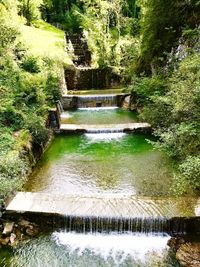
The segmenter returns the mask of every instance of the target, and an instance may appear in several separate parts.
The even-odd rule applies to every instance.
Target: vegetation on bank
[[[174,176],[174,191],[177,195],[197,190],[198,194],[200,189],[200,49],[200,1],[165,1],[161,0],[157,1],[151,1],[147,1],[143,8],[144,16],[141,22],[141,47],[139,56],[135,64],[135,71],[137,74],[132,79],[132,88],[138,97],[137,104],[142,107],[140,116],[145,120],[151,123],[155,130],[154,133],[159,137],[159,141],[156,146],[166,151],[174,161],[176,166],[176,172]]]
[[[46,121],[48,114],[48,110],[60,97],[60,93],[59,89],[62,78],[62,66],[68,62],[64,55],[64,32],[44,22],[38,21],[36,27],[24,25],[31,23],[25,17],[20,16],[22,1],[5,0],[0,2],[0,103],[0,185],[0,199],[20,188],[23,184],[35,161],[35,157],[40,154],[42,150],[49,138],[50,132],[46,127]],[[34,14],[39,14],[38,11]],[[35,15],[32,17],[36,19]]]

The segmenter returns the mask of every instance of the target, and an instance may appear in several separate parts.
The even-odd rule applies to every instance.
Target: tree
[[[25,17],[27,21],[27,25],[29,25],[30,26],[33,21],[39,18],[40,15],[39,8],[42,3],[42,0],[19,0],[19,14]]]
[[[179,38],[181,37],[183,29],[187,26],[188,27],[195,28],[200,22],[200,16],[198,15],[200,12],[200,5],[199,1],[193,0],[188,1],[186,0],[150,0],[146,1],[143,1],[142,10],[143,14],[142,17],[143,17],[141,25],[141,49],[140,56],[138,60],[137,69],[137,73],[145,72],[147,74],[153,73],[156,69],[165,65],[167,58],[167,53],[170,53],[172,48],[178,46],[179,42]]]

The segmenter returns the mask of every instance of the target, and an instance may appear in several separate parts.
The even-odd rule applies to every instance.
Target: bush
[[[13,148],[15,141],[12,135],[12,133],[11,129],[6,129],[8,128],[2,127],[0,125],[0,156],[4,155],[10,150]]]
[[[1,186],[0,187],[0,198],[4,197],[16,190],[18,190],[23,184],[28,171],[29,170],[27,162],[25,161],[17,151],[12,151],[5,156],[7,157],[0,157],[0,182]]]
[[[32,73],[39,73],[40,71],[40,67],[41,69],[39,62],[39,58],[38,58],[34,56],[27,56],[27,58],[26,56],[21,64],[22,68],[26,71]]]
[[[46,98],[49,104],[54,104],[61,98],[61,94],[59,80],[58,76],[53,73],[49,73],[47,78],[45,88]]]
[[[25,17],[27,21],[27,25],[31,25],[32,22],[40,17],[40,15],[39,8],[42,2],[41,0],[19,0],[19,7],[18,5],[19,10],[19,14]]]
[[[32,114],[27,118],[26,127],[29,131],[31,133],[33,145],[34,147],[34,145],[42,147],[46,144],[49,138],[49,131],[45,126],[45,120],[41,117],[38,116],[34,114]]]
[[[177,194],[182,194],[192,190],[200,190],[200,158],[198,157],[194,157],[190,156],[186,158],[186,159],[179,167],[179,174],[175,176],[175,179],[174,190],[176,193]]]

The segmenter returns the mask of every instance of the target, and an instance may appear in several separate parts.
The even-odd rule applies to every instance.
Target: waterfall
[[[78,96],[78,108],[95,108],[108,107],[112,107],[116,108],[117,106],[117,95],[81,95],[83,96]]]
[[[90,134],[112,134],[116,133],[120,134],[125,132],[123,132],[123,127],[118,126],[120,127],[115,126],[117,127],[109,128],[93,128],[87,129],[87,133]]]
[[[117,106],[113,106],[111,107],[92,107],[82,108],[78,108],[78,110],[93,111],[109,110],[119,109],[118,108]]]
[[[59,114],[63,113],[64,111],[62,104],[60,100],[58,100],[57,103],[57,107]]]
[[[109,218],[103,217],[86,217],[70,216],[65,217],[58,217],[54,218],[54,223],[59,226],[67,232],[85,233],[112,233],[114,232],[119,234],[128,233],[134,233],[150,235],[155,234],[163,235],[168,234],[172,236],[181,235],[185,235],[187,231],[187,228],[185,224],[184,220],[175,218],[170,219],[158,217],[158,218],[149,217],[149,218],[144,217],[144,218],[139,217],[131,218],[113,217]]]
[[[125,133],[120,131],[118,132],[108,133],[104,132],[96,133],[92,132],[94,133],[86,133],[85,136],[92,141],[96,142],[97,141],[110,141],[114,139],[116,140],[120,139],[128,134]]]

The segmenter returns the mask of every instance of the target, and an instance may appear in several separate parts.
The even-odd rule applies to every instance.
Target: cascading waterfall
[[[59,100],[57,103],[57,107],[59,114],[62,114],[64,111],[61,101]]]
[[[115,95],[83,95],[78,97],[78,108],[95,108],[108,107],[112,107],[116,108],[117,106],[117,96]]]
[[[89,132],[85,134],[86,137],[91,140],[95,142],[98,141],[107,141],[109,142],[110,140],[117,139],[115,140],[120,139],[126,135],[126,133],[120,131],[118,132],[105,132],[101,130],[97,130],[96,132],[88,131]]]
[[[66,217],[55,217],[54,220],[65,232],[70,232],[81,233],[85,234],[90,233],[94,234],[99,233],[105,233],[109,234],[111,233],[124,234],[128,233],[137,234],[161,236],[166,235],[186,235],[186,228],[184,220],[178,219],[170,219],[158,217],[159,218],[147,217],[136,217],[134,218],[112,217],[84,217],[68,216]]]
[[[135,119],[128,111],[122,122],[116,119],[120,112],[116,116],[110,111],[102,118],[96,121],[87,114],[88,120],[84,121],[84,125],[91,127],[84,129],[84,135],[80,138],[76,136],[66,138],[59,136],[56,149],[48,149],[47,154],[54,150],[54,155],[49,156],[41,162],[46,168],[38,168],[38,173],[33,174],[32,185],[28,185],[28,191],[41,193],[41,198],[36,198],[36,204],[33,200],[29,206],[37,208],[33,213],[33,219],[42,226],[46,223],[47,228],[38,239],[34,239],[18,248],[9,266],[14,267],[26,266],[61,267],[69,266],[74,267],[102,266],[109,267],[130,266],[147,267],[163,266],[162,264],[168,260],[168,250],[167,243],[171,235],[183,234],[187,231],[184,220],[165,216],[161,213],[167,210],[167,214],[174,211],[176,215],[179,211],[178,206],[167,203],[167,207],[159,206],[150,198],[144,201],[137,198],[142,193],[146,193],[146,185],[150,183],[154,186],[160,177],[160,173],[151,175],[148,168],[143,172],[145,165],[156,164],[160,159],[160,155],[155,155],[146,147],[150,145],[143,136],[134,138],[123,132],[128,124],[135,124]],[[61,119],[61,125],[78,125],[83,124],[83,118],[86,113],[101,113],[105,110],[113,110],[118,108],[118,94],[100,94],[98,95],[77,95],[66,98],[62,105],[59,100],[57,106]],[[72,35],[71,39],[76,57],[74,61],[78,75],[67,77],[70,86],[73,77],[74,83],[71,89],[85,89],[90,86],[99,88],[103,88],[106,75],[90,68],[91,55],[85,56],[82,47],[80,51],[81,38]],[[63,106],[71,109],[79,108],[79,111],[64,112]],[[101,195],[102,199],[98,200],[98,195],[88,198],[91,191]],[[65,198],[68,193],[74,194],[75,198],[62,199],[61,192]],[[42,206],[44,214],[37,217],[34,213],[38,211]],[[159,167],[155,165],[157,169],[161,170],[161,175],[165,174],[165,169],[160,163]],[[155,190],[160,193],[164,186],[159,185]],[[137,197],[127,202],[126,198],[133,195]],[[108,196],[110,190],[114,195],[114,200]],[[115,201],[119,192],[125,194]],[[81,194],[85,194],[87,199],[81,200]],[[48,204],[53,213],[47,213]],[[145,146],[148,154],[145,158]],[[63,212],[67,206],[69,212]],[[81,87],[74,88],[74,84]],[[50,195],[45,195],[45,191]],[[57,203],[55,200],[58,195]],[[141,147],[137,145],[142,143]],[[51,214],[55,214],[54,218]]]
[[[112,106],[108,107],[106,106],[104,107],[90,107],[82,108],[78,108],[78,110],[89,111],[97,111],[110,110],[114,110],[119,108],[116,106]]]

